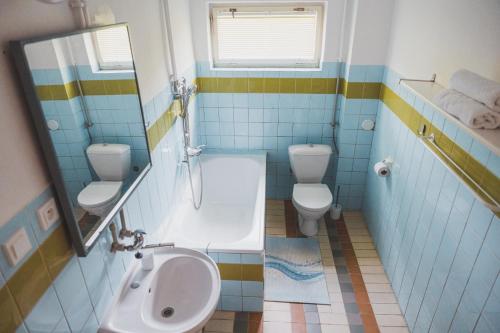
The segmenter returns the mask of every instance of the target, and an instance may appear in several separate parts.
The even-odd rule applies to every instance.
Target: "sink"
[[[152,271],[144,271],[139,261],[132,267],[122,283],[121,292],[116,295],[102,322],[99,333],[160,333],[200,332],[215,311],[219,299],[221,284],[220,275],[217,266],[213,260],[205,254],[197,251],[184,248],[163,248],[156,250],[154,255],[155,265]]]

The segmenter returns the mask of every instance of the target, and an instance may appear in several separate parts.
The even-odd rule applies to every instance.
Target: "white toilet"
[[[79,194],[77,198],[79,205],[90,214],[101,217],[105,217],[108,212],[119,199],[123,182],[129,175],[131,163],[131,154],[129,145],[119,144],[107,144],[92,144],[86,150],[89,161],[100,180],[101,181],[94,181],[87,185]]]
[[[288,150],[291,167],[298,183],[294,185],[293,191],[292,201],[299,214],[299,227],[301,232],[307,236],[315,236],[318,231],[318,222],[329,209],[333,200],[332,195],[327,185],[321,183],[328,166],[331,153],[331,147],[327,145],[312,144],[290,145]]]

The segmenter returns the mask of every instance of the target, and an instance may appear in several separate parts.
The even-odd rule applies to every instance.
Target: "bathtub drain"
[[[170,307],[165,307],[167,308],[164,308],[161,312],[162,317],[167,318],[171,317],[174,313],[174,308]]]

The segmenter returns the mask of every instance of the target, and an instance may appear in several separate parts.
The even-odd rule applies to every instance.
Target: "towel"
[[[484,104],[489,108],[496,112],[500,112],[500,83],[487,79],[477,74],[467,70],[462,69],[452,74],[450,81],[450,88],[458,91]]]
[[[483,104],[453,89],[445,89],[434,97],[434,102],[444,110],[457,118],[463,123],[469,127],[474,128],[494,129],[500,126],[500,113],[494,112]]]

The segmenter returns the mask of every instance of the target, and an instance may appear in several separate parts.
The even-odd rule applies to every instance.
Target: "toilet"
[[[291,167],[298,183],[294,185],[293,190],[292,201],[299,214],[299,228],[302,233],[307,236],[315,236],[318,231],[318,223],[329,209],[333,200],[332,195],[327,185],[321,183],[327,169],[332,151],[330,146],[317,144],[302,144],[289,146],[288,150]]]
[[[131,163],[131,154],[129,145],[121,144],[93,144],[88,147],[86,151],[89,161],[100,180],[91,182],[78,195],[77,200],[80,206],[90,214],[95,216],[104,217],[118,200],[120,197],[123,182],[129,175]]]

